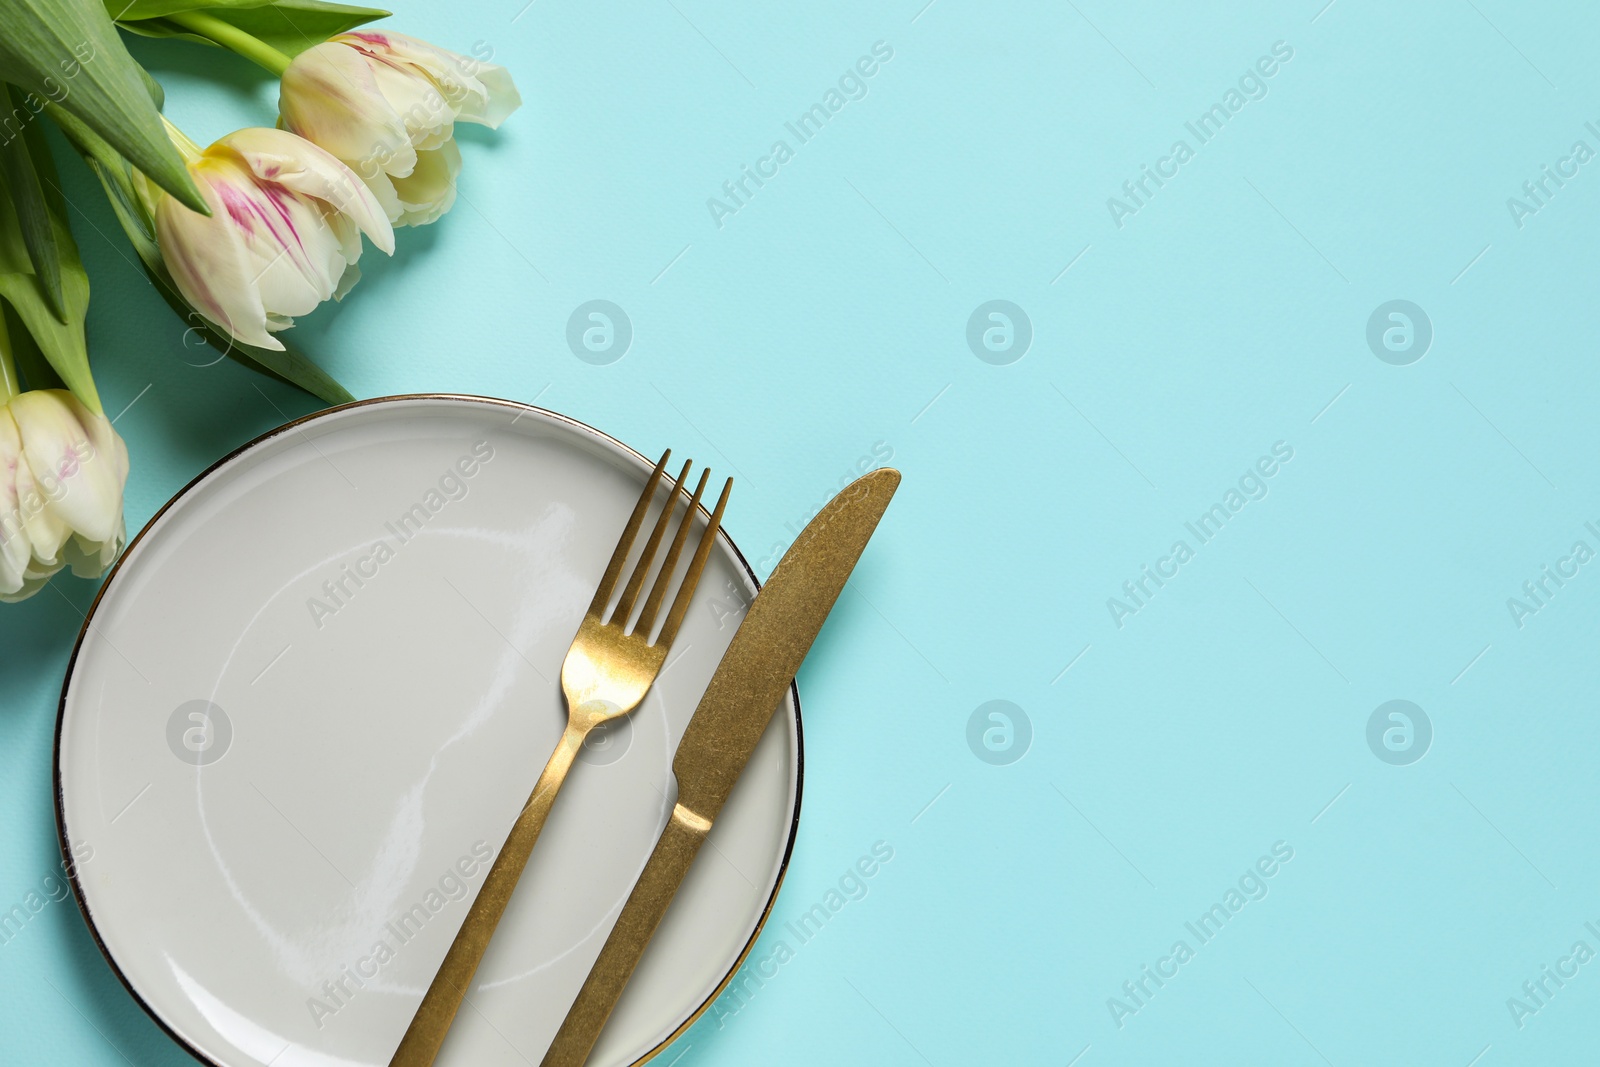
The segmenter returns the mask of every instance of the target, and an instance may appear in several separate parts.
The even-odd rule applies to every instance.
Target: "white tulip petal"
[[[24,574],[32,554],[31,543],[28,538],[18,501],[15,472],[24,464],[20,436],[8,411],[0,408],[0,595],[17,592],[23,585]]]
[[[124,486],[130,469],[129,458],[125,442],[117,433],[109,420],[102,416],[92,417],[86,428],[96,455],[105,457],[109,460],[119,486]],[[120,504],[117,510],[120,518],[121,510]]]
[[[238,131],[218,141],[208,152],[233,152],[267,189],[278,186],[298,194],[320,200],[350,217],[373,243],[388,254],[392,254],[394,246],[393,230],[374,195],[351,169],[329,152],[288,131],[265,128],[253,128]]]
[[[452,124],[419,134],[414,140],[414,146],[417,152],[430,151],[437,149],[453,140],[454,128]]]
[[[240,233],[221,195],[203,175],[197,174],[197,184],[214,212],[209,218],[192,211],[169,196],[163,196],[156,208],[157,237],[165,262],[181,295],[219,329],[245,343],[279,351],[284,346],[266,333],[266,309],[250,275]]]
[[[437,150],[419,153],[419,165],[410,177],[394,179],[394,189],[404,209],[402,218],[405,225],[417,226],[433,222],[451,207],[456,197],[456,180],[460,172],[461,160],[459,149],[452,140]]]
[[[339,43],[324,42],[302,52],[290,63],[281,80],[279,110],[288,129],[320,146],[342,160],[349,161],[358,174],[380,171],[397,162],[406,170],[413,164],[410,140],[404,121],[377,88],[371,64],[363,53]]]
[[[473,61],[423,40],[404,34],[388,31],[357,30],[336,36],[332,40],[367,54],[371,59],[414,66],[425,74],[446,74],[452,69],[460,69],[462,64],[470,65]]]
[[[395,62],[408,64],[434,84],[455,110],[457,118],[496,128],[521,105],[521,98],[505,68],[441,48],[423,40],[396,33],[353,33],[335,37],[336,42],[350,37],[361,42],[351,47],[364,47]]]
[[[65,390],[37,390],[16,395],[7,405],[17,427],[27,465],[47,502],[46,509],[77,534],[98,541],[112,538],[122,521],[122,492],[127,470],[125,447],[102,415],[95,415]]]
[[[335,301],[341,301],[351,288],[360,280],[361,274],[360,268],[353,261],[347,267],[332,296]]]
[[[497,128],[522,105],[522,100],[508,70],[501,66],[490,64],[481,64],[476,76],[485,89],[486,103],[480,113],[470,113],[463,109],[457,118],[493,128]]]
[[[93,578],[103,573],[115,560],[125,541],[125,527],[120,519],[112,535],[104,540],[92,540],[76,533],[62,548],[62,561],[79,577]]]
[[[394,187],[393,180],[388,174],[381,172],[364,180],[367,186],[373,194],[384,211],[392,226],[398,222],[403,210]]]
[[[21,586],[19,591],[12,593],[0,591],[0,603],[16,603],[26,600],[42,589],[52,576],[62,568],[60,564],[44,572],[36,574],[32,571]]]
[[[325,222],[338,244],[340,259],[337,270],[332,273],[336,281],[341,278],[348,268],[359,260],[362,249],[360,232],[351,220],[344,216],[332,211],[325,214]]]
[[[244,239],[255,286],[269,315],[305,315],[330,296],[345,265],[341,243],[328,227],[322,214],[313,203],[290,198],[281,205],[283,227],[294,232],[289,245],[279,245],[271,239]]]
[[[402,118],[412,145],[437,139],[441,131],[446,138],[453,126],[456,110],[431,80],[407,66],[392,64],[380,60],[369,63],[375,82],[387,102]],[[392,166],[384,168],[392,174],[400,173],[400,168]]]
[[[342,34],[298,56],[285,76],[282,109],[287,126],[319,142],[354,169],[391,223],[400,226],[432,223],[452,206],[457,195],[454,182],[461,160],[453,138],[456,119],[496,127],[522,103],[506,68],[464,56],[402,34],[367,30]],[[403,125],[406,150],[393,150],[391,126],[382,160],[366,148],[372,136],[354,137],[350,129],[363,122],[378,122],[377,116],[390,116]],[[337,70],[345,72],[337,89],[319,89]],[[323,115],[326,111],[359,112],[359,117]]]
[[[49,507],[49,500],[38,484],[28,463],[23,461],[14,473],[19,509],[21,513],[24,533],[30,546],[32,561],[26,573],[30,573],[39,566],[59,568],[58,552],[70,535],[70,530],[60,516]]]

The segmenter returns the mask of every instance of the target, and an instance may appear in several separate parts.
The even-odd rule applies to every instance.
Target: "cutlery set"
[[[854,481],[823,508],[795,540],[753,602],[724,654],[678,745],[672,766],[679,793],[670,817],[540,1067],[580,1067],[584,1064],[726,801],[901,481],[898,471],[882,467]],[[665,663],[712,549],[733,483],[727,479],[680,581],[674,578],[711,473],[703,470],[691,495],[685,488],[693,464],[685,462],[614,605],[611,601],[655,497],[671,453],[668,449],[654,468],[626,525],[563,663],[561,681],[568,709],[567,724],[391,1060],[390,1067],[427,1067],[434,1062],[577,754],[591,730],[630,713],[641,703]],[[638,601],[683,497],[688,501],[641,608]],[[674,587],[677,592],[658,631],[654,624]]]

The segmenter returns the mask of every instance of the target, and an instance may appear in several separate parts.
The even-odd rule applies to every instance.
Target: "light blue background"
[[[1160,4],[807,3],[789,11],[705,0],[412,3],[389,24],[464,53],[480,43],[513,72],[527,103],[499,133],[465,132],[461,201],[438,226],[404,233],[392,263],[369,251],[357,290],[293,332],[358,395],[460,390],[534,401],[589,422],[650,453],[669,444],[737,470],[741,483],[727,526],[760,561],[878,445],[906,479],[871,551],[802,674],[808,761],[803,817],[792,868],[757,959],[878,840],[895,858],[761,989],[708,1015],[660,1061],[690,1067],[742,1064],[1515,1064],[1590,1060],[1600,1032],[1600,961],[1591,962],[1519,1029],[1506,1002],[1600,923],[1596,697],[1600,563],[1592,563],[1519,629],[1505,602],[1600,520],[1595,335],[1600,162],[1590,163],[1519,229],[1506,202],[1600,120],[1592,7],[1503,1]],[[196,369],[179,323],[141,278],[94,185],[63,154],[78,236],[95,282],[89,332],[101,392],[131,450],[130,531],[216,457],[313,404],[231,364]],[[0,1062],[187,1064],[117,984],[70,903],[53,904],[0,950]],[[0,910],[41,884],[57,863],[49,765],[58,687],[92,584],[63,576],[29,603],[0,610]],[[229,58],[170,41],[136,48],[169,89],[169,113],[198,141],[271,119],[276,87]],[[1279,440],[1294,459],[1120,630],[1106,605]],[[1371,711],[1395,697],[1416,701],[1433,722],[1432,750],[1409,767],[1381,763],[1365,741]],[[593,367],[566,348],[568,314],[595,297],[626,308],[636,337],[620,363]],[[1422,361],[1393,367],[1367,348],[1368,315],[1397,297],[1425,308],[1436,334]],[[1008,367],[979,361],[964,340],[969,313],[992,298],[1026,309],[1033,346]],[[1019,704],[1034,730],[1024,759],[994,767],[968,750],[967,718],[992,698]],[[783,129],[880,40],[894,56],[814,140],[799,146]],[[1184,930],[1279,840],[1295,855],[1207,946]],[[1279,40],[1294,54],[1210,144],[1184,130]],[[1181,136],[1197,154],[1119,229],[1106,202]],[[719,229],[706,202],[781,137],[795,157]],[[1196,955],[1120,1029],[1106,1003],[1182,937]]]

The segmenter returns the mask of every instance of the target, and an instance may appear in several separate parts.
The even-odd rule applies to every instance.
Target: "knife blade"
[[[671,816],[598,957],[540,1067],[582,1067],[718,815],[831,610],[901,480],[899,471],[882,467],[850,483],[807,524],[759,592],[721,660],[680,741],[672,764],[679,795]]]

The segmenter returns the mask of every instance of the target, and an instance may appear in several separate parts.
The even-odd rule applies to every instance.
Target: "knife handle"
[[[575,1000],[541,1063],[541,1067],[583,1067],[615,1006],[710,830],[711,822],[678,803]]]
[[[557,794],[587,733],[587,726],[569,723],[493,864],[398,1047],[390,1061],[390,1067],[430,1067],[435,1060],[541,832]]]

